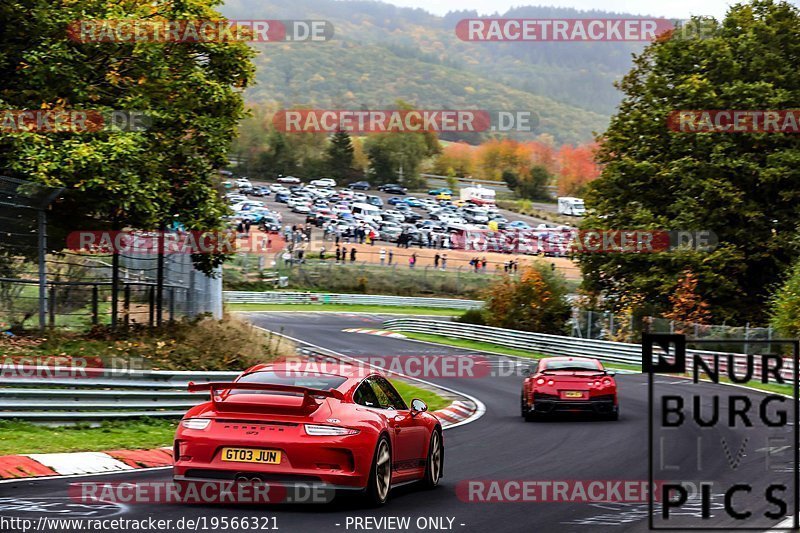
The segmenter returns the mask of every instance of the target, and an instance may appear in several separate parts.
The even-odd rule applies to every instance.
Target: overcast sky
[[[476,10],[481,14],[487,15],[496,12],[502,13],[512,7],[524,5],[542,5],[573,8],[586,10],[590,9],[674,18],[684,18],[694,15],[705,15],[720,18],[725,14],[728,6],[739,2],[732,0],[670,0],[666,1],[636,0],[494,0],[382,0],[398,6],[422,8],[437,15],[443,15],[449,11],[462,10]],[[790,0],[796,5],[800,0]]]

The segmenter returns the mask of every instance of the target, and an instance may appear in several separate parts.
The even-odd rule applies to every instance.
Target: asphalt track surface
[[[463,501],[455,491],[460,482],[471,480],[648,480],[648,413],[646,377],[639,374],[621,374],[617,376],[622,416],[617,422],[565,417],[551,421],[525,423],[519,415],[520,376],[512,375],[426,379],[479,398],[486,406],[486,414],[477,421],[445,432],[446,458],[442,486],[432,491],[417,490],[413,485],[394,489],[389,504],[379,509],[364,508],[354,499],[320,505],[252,507],[149,504],[88,506],[71,503],[66,489],[71,481],[131,482],[166,481],[172,477],[169,470],[134,472],[91,478],[40,480],[0,485],[0,525],[2,517],[23,517],[36,520],[41,516],[66,518],[95,517],[138,519],[154,518],[174,520],[202,517],[275,517],[278,529],[286,532],[391,531],[390,527],[357,528],[347,522],[357,518],[411,517],[409,531],[566,532],[613,532],[648,531],[648,503],[524,502],[487,503]],[[772,447],[777,455],[781,444],[790,443],[792,426],[769,429],[753,415],[753,428],[719,426],[701,429],[695,424],[656,433],[656,480],[713,481],[709,520],[701,520],[701,498],[692,498],[665,523],[657,513],[656,527],[712,527],[727,531],[746,526],[766,530],[781,521],[764,517],[763,513],[777,508],[765,501],[763,492],[769,483],[785,483],[787,491],[779,494],[788,504],[788,515],[794,511],[791,453],[773,456],[771,468],[766,466],[767,448]],[[474,352],[391,338],[341,332],[346,328],[379,328],[383,317],[375,315],[292,313],[249,313],[252,323],[354,357],[393,355],[464,355]],[[721,396],[721,419],[725,422],[728,414],[727,397],[732,394],[749,396],[756,410],[765,395],[723,385],[695,384],[658,376],[655,383],[655,396],[669,393],[684,396],[690,405],[693,393],[703,396],[702,407],[708,407],[714,394]],[[738,493],[733,499],[736,509],[753,511],[753,516],[743,521],[728,517],[722,508],[723,492],[734,483],[748,483],[754,488],[750,494]],[[493,358],[494,373],[506,374],[517,365],[511,358]],[[443,518],[445,527],[417,527],[417,517]],[[786,402],[790,422],[793,413]]]

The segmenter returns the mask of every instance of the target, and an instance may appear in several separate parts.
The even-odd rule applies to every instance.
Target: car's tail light
[[[608,386],[612,384],[612,380],[609,378],[605,378],[602,383],[603,383],[604,386]]]
[[[203,430],[207,428],[211,420],[206,418],[191,418],[187,419],[183,419],[181,423],[183,427],[190,429],[199,430]]]
[[[542,378],[540,378],[536,380],[536,384],[539,385],[543,385],[545,384],[545,380]]]
[[[337,426],[305,424],[305,431],[307,435],[314,436],[339,436],[354,435],[359,433],[359,430]]]
[[[551,379],[547,381],[547,385],[552,386],[554,385],[554,380]]]

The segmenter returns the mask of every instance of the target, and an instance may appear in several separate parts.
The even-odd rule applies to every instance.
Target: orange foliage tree
[[[698,278],[691,270],[685,270],[669,300],[671,308],[668,312],[664,314],[664,317],[679,323],[692,324],[708,324],[711,319],[711,314],[708,303],[704,301],[702,297],[698,292]],[[679,328],[675,328],[677,332],[680,333]]]
[[[522,268],[520,277],[505,276],[493,284],[488,290],[483,313],[486,324],[491,326],[528,331],[558,334],[563,334],[570,314],[570,306],[566,298],[568,290],[563,276],[553,271],[548,264],[535,263]]]
[[[441,175],[449,175],[453,172],[455,176],[462,177],[471,176],[474,172],[476,147],[467,144],[462,142],[455,142],[444,146],[441,153],[437,158],[433,166],[433,173]]]
[[[600,166],[595,162],[594,155],[597,147],[595,143],[575,147],[571,145],[564,145],[559,148],[556,156],[558,168],[558,190],[560,195],[567,195],[578,194],[587,183],[599,177],[600,173]]]

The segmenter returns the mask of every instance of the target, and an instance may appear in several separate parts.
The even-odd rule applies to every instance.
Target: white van
[[[558,213],[563,215],[574,216],[585,216],[586,211],[583,199],[572,197],[560,197],[557,199],[558,203]]]
[[[354,203],[352,206],[351,211],[354,217],[359,220],[378,222],[382,222],[381,211],[379,207],[364,203]]]

